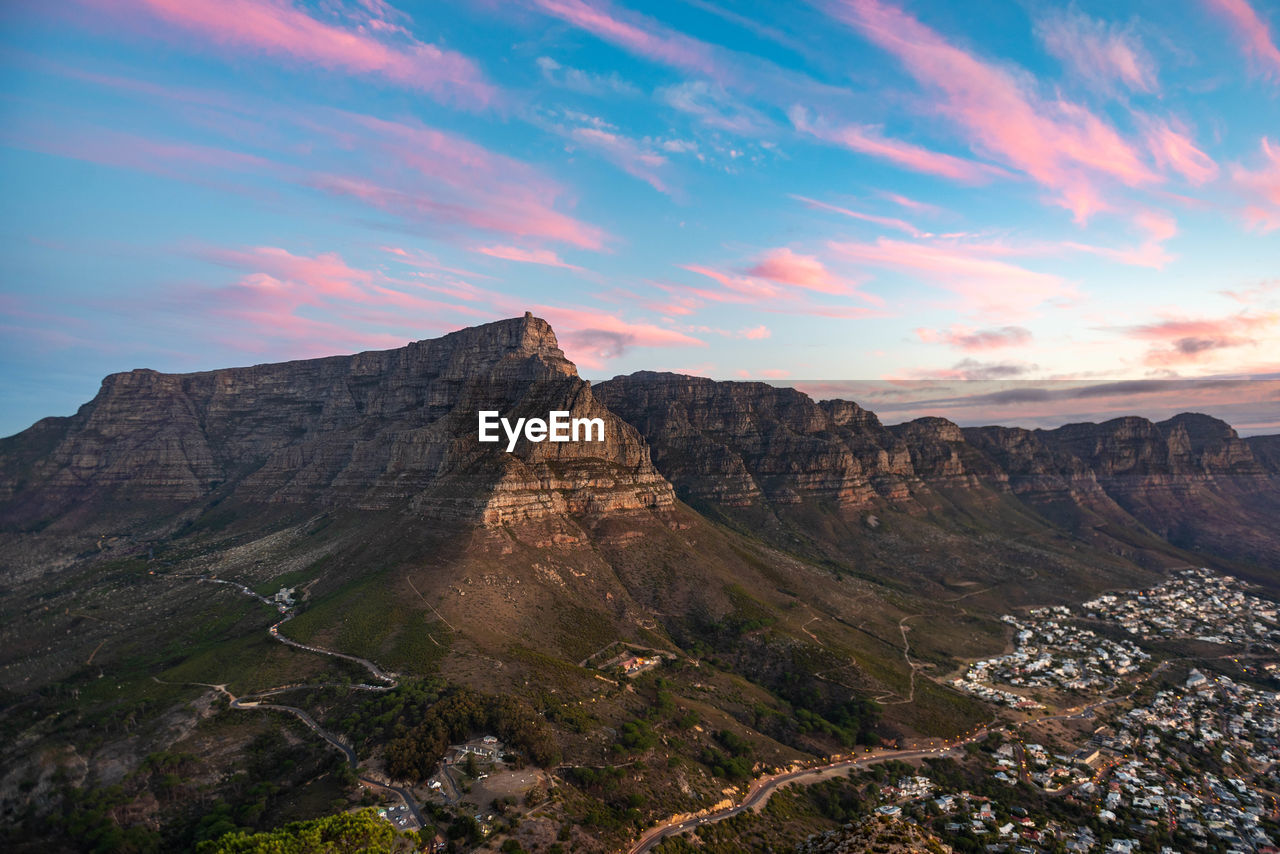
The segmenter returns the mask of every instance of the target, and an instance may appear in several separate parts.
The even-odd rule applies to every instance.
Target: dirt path
[[[911,660],[910,653],[910,644],[906,633],[911,629],[906,623],[912,619],[926,615],[920,614],[913,614],[902,618],[898,624],[903,642],[903,657],[909,669],[909,692],[906,698],[901,698],[901,695],[893,692],[887,692],[872,699],[883,705],[894,705],[909,704],[914,702],[917,672],[921,665]],[[902,699],[889,701],[884,698],[897,696]]]
[[[399,797],[421,828],[427,825],[416,800],[408,788],[391,785],[360,775],[358,754],[343,739],[321,727],[308,712],[300,708],[262,700],[287,691],[333,687],[346,687],[353,690],[388,691],[399,685],[397,675],[384,670],[371,661],[364,658],[294,641],[280,634],[280,627],[296,615],[292,606],[284,611],[285,616],[267,629],[270,637],[288,646],[317,654],[339,658],[359,664],[367,669],[382,685],[326,683],[287,685],[237,697],[228,690],[227,683],[218,684],[189,682],[171,683],[153,676],[153,680],[161,684],[195,685],[214,689],[228,697],[231,708],[243,711],[268,710],[282,712],[294,716],[331,746],[341,752],[361,783],[393,793]],[[227,584],[275,609],[277,603],[255,593],[246,586],[233,582],[202,577],[196,580]]]

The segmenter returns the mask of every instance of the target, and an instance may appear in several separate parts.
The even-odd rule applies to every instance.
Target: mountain
[[[487,324],[395,350],[180,375],[141,370],[107,376],[97,396],[70,418],[47,418],[23,433],[0,442],[0,524],[19,528],[79,521],[87,511],[110,512],[124,504],[167,505],[195,502],[217,493],[245,501],[383,509],[405,502],[431,517],[482,518],[490,522],[539,517],[571,508],[592,512],[670,505],[672,497],[636,432],[599,404],[559,348],[549,324],[528,314],[523,319]],[[495,453],[477,441],[476,412],[491,408],[511,417],[544,415],[554,408],[605,421],[605,441],[592,443],[521,443],[516,454]]]
[[[1044,430],[999,427],[963,428],[936,416],[886,427],[873,414],[848,401],[813,401],[798,391],[756,383],[726,382],[643,371],[597,385],[596,395],[646,436],[657,466],[681,497],[710,504],[718,512],[756,525],[762,512],[770,523],[821,507],[846,520],[878,507],[914,514],[979,514],[1008,504],[1008,496],[1040,522],[1132,560],[1152,566],[1187,560],[1186,550],[1262,569],[1280,565],[1280,534],[1270,522],[1280,511],[1268,436],[1242,441],[1228,424],[1204,414],[1185,413],[1158,424],[1137,416]],[[843,539],[820,534],[824,523],[798,525],[819,540]],[[1262,448],[1263,462],[1255,458],[1253,448]]]
[[[523,737],[556,772],[557,814],[585,850],[613,850],[637,823],[721,801],[726,784],[757,767],[784,766],[873,741],[966,732],[989,718],[988,708],[940,678],[1007,642],[999,615],[1021,606],[1078,602],[1104,589],[1147,585],[1166,568],[1202,561],[1275,583],[1278,476],[1275,437],[1240,440],[1227,424],[1198,414],[1156,423],[1136,418],[1047,430],[964,428],[937,417],[888,426],[853,401],[815,401],[797,390],[644,371],[593,386],[580,378],[545,321],[526,315],[385,351],[187,374],[138,370],[110,376],[75,416],[47,419],[0,443],[0,783],[0,817],[32,828],[33,849],[108,812],[130,827],[159,827],[172,851],[194,846],[207,798],[222,798],[240,827],[269,829],[285,818],[309,818],[355,791],[305,729],[279,741],[279,720],[229,707],[225,695],[284,697],[353,747],[363,774],[415,783],[434,761],[441,709],[466,709],[463,735],[487,722]],[[605,441],[480,442],[478,412],[532,420],[557,411],[600,422]],[[661,657],[659,669],[628,683],[606,664],[628,649]],[[394,692],[370,692],[362,658],[398,675]],[[284,587],[301,601],[288,623],[260,600]],[[619,756],[650,756],[623,780],[590,770],[618,765]],[[268,789],[243,786],[242,768],[254,768]],[[78,821],[39,824],[55,807]],[[169,767],[194,781],[174,789]]]

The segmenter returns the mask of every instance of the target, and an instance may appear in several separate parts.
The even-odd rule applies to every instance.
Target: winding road
[[[407,808],[420,828],[427,825],[416,800],[407,788],[391,785],[359,774],[359,759],[354,749],[338,736],[324,729],[302,708],[261,700],[292,690],[331,687],[344,687],[354,690],[382,692],[391,690],[399,684],[396,675],[383,670],[371,661],[360,657],[294,641],[280,634],[280,627],[295,616],[295,609],[291,606],[284,611],[282,619],[269,627],[268,632],[273,639],[288,646],[317,654],[337,657],[363,666],[384,685],[327,683],[287,685],[236,698],[227,688],[226,684],[194,683],[168,683],[156,677],[152,679],[162,684],[187,684],[213,688],[228,697],[231,708],[244,711],[265,710],[280,711],[294,716],[333,747],[341,752],[361,783],[391,792],[398,796]],[[201,576],[198,580],[229,585],[273,608],[278,603],[254,593],[249,587],[233,582]]]
[[[641,836],[628,850],[628,854],[646,854],[664,839],[687,832],[699,826],[725,820],[748,810],[758,811],[780,787],[792,783],[807,785],[835,777],[849,769],[887,761],[951,755],[966,744],[986,737],[989,731],[982,729],[965,739],[954,742],[947,747],[882,751],[855,758],[840,760],[821,766],[784,772],[756,779],[742,799],[735,805],[716,812],[654,827]]]

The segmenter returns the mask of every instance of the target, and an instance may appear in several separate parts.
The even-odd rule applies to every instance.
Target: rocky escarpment
[[[1280,435],[1251,436],[1244,440],[1255,460],[1266,474],[1274,478],[1280,475]]]
[[[905,498],[914,475],[908,445],[881,425],[875,415],[848,401],[817,402],[795,389],[773,387],[765,383],[718,382],[703,378],[667,373],[642,372],[605,381],[596,387],[598,397],[642,433],[651,446],[655,463],[682,495],[735,508],[754,504],[793,505],[812,500],[860,507],[875,498]]]
[[[559,347],[548,323],[527,315],[384,351],[188,374],[138,370],[106,377],[97,396],[72,417],[45,419],[23,433],[0,442],[0,519],[12,526],[40,525],[83,505],[160,504],[179,507],[217,493],[250,502],[306,504],[372,509],[406,505],[432,516],[479,518],[494,522],[559,513],[605,513],[671,505],[671,488],[654,469],[642,437],[599,403]],[[605,421],[605,442],[518,443],[514,453],[477,441],[477,411],[494,409],[509,417],[545,417],[552,409]]]
[[[1188,412],[1159,423],[1135,416],[1096,424],[1072,424],[1053,430],[990,427],[962,429],[944,418],[928,417],[885,428],[874,414],[849,401],[813,401],[798,391],[760,383],[724,382],[672,374],[643,372],[603,382],[596,390],[603,401],[639,430],[652,445],[655,463],[681,494],[728,508],[762,505],[776,509],[818,501],[852,510],[885,502],[904,510],[954,508],[972,514],[1009,493],[1048,522],[1085,537],[1118,536],[1129,555],[1134,541],[1160,541],[1265,563],[1280,563],[1280,535],[1265,516],[1280,509],[1280,495],[1270,471],[1250,450],[1255,444],[1274,469],[1271,444],[1242,441],[1228,424],[1209,416]]]

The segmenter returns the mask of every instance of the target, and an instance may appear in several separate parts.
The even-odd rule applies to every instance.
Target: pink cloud
[[[395,287],[406,283],[380,273],[350,266],[336,253],[321,253],[313,257],[298,255],[276,247],[260,247],[244,250],[202,250],[200,256],[223,265],[249,271],[231,285],[208,292],[202,297],[216,316],[232,319],[241,326],[235,333],[239,347],[257,341],[256,349],[299,347],[311,337],[321,338],[326,348],[358,343],[364,346],[398,346],[426,330],[445,331],[497,316],[517,316],[529,308],[552,323],[563,348],[573,361],[595,369],[637,347],[706,347],[705,342],[684,332],[591,309],[550,305],[529,305],[508,294],[468,286],[467,297],[481,297],[484,305],[461,305],[406,292]],[[414,254],[391,246],[390,255],[404,257]]]
[[[1145,357],[1145,363],[1154,366],[1166,366],[1204,361],[1214,356],[1219,350],[1256,345],[1266,340],[1261,334],[1280,323],[1280,313],[1270,312],[1261,314],[1244,313],[1220,318],[1188,319],[1172,319],[1127,328],[1123,331],[1131,338],[1155,342]]]
[[[282,281],[303,284],[317,296],[338,297],[350,300],[362,301],[370,298],[364,287],[373,281],[373,273],[350,267],[336,252],[322,253],[314,257],[295,255],[282,248],[262,246],[246,250],[213,249],[202,252],[203,257],[221,264],[242,269],[250,269],[271,279],[276,290],[280,290]]]
[[[878,314],[875,310],[857,306],[834,305],[815,303],[808,298],[808,293],[822,293],[801,288],[798,292],[789,288],[785,282],[774,284],[750,274],[746,276],[727,273],[705,266],[690,264],[681,268],[708,278],[720,285],[720,289],[656,283],[657,287],[672,296],[682,315],[692,314],[705,303],[743,305],[767,312],[843,319],[862,318]],[[870,301],[881,302],[878,297],[856,294]]]
[[[307,65],[381,78],[395,84],[467,105],[483,105],[492,98],[494,90],[471,60],[458,53],[418,41],[383,16],[391,10],[372,6],[373,17],[364,17],[351,27],[319,20],[285,0],[129,0],[107,3],[89,0],[110,12],[114,22],[122,12],[157,20],[215,46],[240,53],[273,55]]]
[[[622,356],[635,347],[707,346],[704,341],[678,331],[648,323],[628,321],[613,314],[589,309],[540,305],[533,308],[535,313],[549,321],[556,330],[558,340],[569,358],[577,364],[595,369],[602,367],[606,361]]]
[[[1167,213],[1159,211],[1143,211],[1134,216],[1134,224],[1146,237],[1138,246],[1120,248],[1104,247],[1068,241],[1062,244],[1064,248],[1104,257],[1127,265],[1161,269],[1177,257],[1170,254],[1163,244],[1178,234],[1177,221]]]
[[[265,158],[221,148],[173,140],[154,139],[102,127],[80,126],[72,128],[41,122],[10,121],[0,128],[0,144],[108,166],[131,169],[165,177],[197,181],[209,170],[239,172],[264,171],[274,168],[275,164]]]
[[[881,158],[913,171],[936,175],[965,183],[982,183],[1003,172],[995,167],[927,149],[917,145],[884,137],[878,128],[864,125],[846,125],[833,127],[820,118],[810,118],[806,110],[796,107],[789,111],[789,117],[798,131],[857,152]]]
[[[712,48],[705,43],[674,31],[652,20],[633,13],[613,10],[608,3],[595,4],[579,0],[532,0],[533,4],[543,11],[591,33],[604,40],[621,46],[635,53],[682,69],[716,78],[722,71],[714,60]]]
[[[832,242],[827,246],[850,260],[907,274],[960,295],[969,309],[985,317],[1015,319],[1031,314],[1044,303],[1074,296],[1076,290],[1059,276],[1030,270],[993,257],[1004,252],[1003,246],[994,248],[933,243],[912,243],[881,238],[874,243]]]
[[[661,193],[672,195],[673,191],[657,172],[667,164],[666,157],[651,150],[634,140],[616,133],[593,127],[578,127],[569,132],[570,139],[598,153],[626,173],[643,181]]]
[[[750,340],[762,340],[771,337],[771,331],[765,325],[760,325],[756,327],[744,329],[738,332],[738,336]]]
[[[942,209],[934,205],[916,200],[894,192],[879,190],[876,195],[904,208],[924,215],[935,216],[943,213]]]
[[[1280,228],[1280,146],[1273,145],[1268,138],[1263,138],[1261,145],[1264,161],[1258,170],[1250,170],[1238,165],[1232,168],[1233,185],[1250,200],[1242,212],[1248,226],[1265,233]]]
[[[442,229],[474,228],[518,237],[551,240],[587,249],[602,249],[608,237],[604,230],[556,209],[572,203],[566,188],[533,166],[412,119],[397,121],[332,109],[291,110],[245,98],[235,108],[249,119],[305,132],[310,140],[304,151],[280,144],[267,156],[180,141],[151,139],[102,127],[35,121],[0,123],[0,143],[155,174],[174,179],[261,195],[270,190],[236,187],[223,172],[245,172],[320,190],[417,222],[430,221],[437,236]],[[187,102],[183,92],[145,88],[142,94]],[[272,140],[254,139],[255,151],[270,147]]]
[[[828,294],[850,294],[853,290],[851,286],[832,275],[815,256],[797,254],[790,249],[784,247],[768,251],[754,266],[743,272],[754,277],[768,280],[779,284],[790,285]]]
[[[869,214],[822,202],[802,196],[791,194],[791,198],[803,203],[810,208],[832,212],[848,217],[903,231],[914,237],[921,238],[933,236],[921,231],[910,223],[898,218],[886,217]]]
[[[1204,184],[1218,176],[1218,166],[1210,157],[1197,147],[1184,132],[1161,121],[1151,120],[1146,129],[1145,138],[1148,147],[1160,167],[1176,171],[1193,184]]]
[[[700,265],[682,265],[683,269],[708,277],[719,283],[727,290],[737,295],[738,299],[724,298],[720,301],[730,301],[751,302],[762,299],[769,299],[781,296],[782,290],[753,278],[731,275]]]
[[[603,245],[604,231],[549,208],[539,200],[514,194],[507,198],[489,197],[476,187],[475,198],[442,202],[426,188],[398,189],[347,176],[321,174],[311,178],[311,186],[331,194],[352,198],[372,207],[412,220],[425,220],[451,225],[461,225],[523,237],[545,238],[589,249],[600,249]]]
[[[968,351],[983,351],[1029,344],[1033,337],[1028,329],[1018,326],[1007,326],[980,330],[962,326],[953,326],[948,330],[933,330],[925,328],[918,328],[914,331],[919,339],[927,343],[944,343],[956,348]]]
[[[1103,91],[1110,91],[1116,82],[1135,92],[1154,93],[1158,87],[1155,63],[1128,29],[1097,20],[1073,9],[1048,16],[1037,24],[1036,32],[1046,49],[1074,73]]]
[[[917,81],[937,97],[932,109],[957,126],[975,149],[1029,175],[1054,194],[1056,202],[1071,211],[1078,222],[1107,206],[1100,187],[1107,181],[1117,181],[1129,187],[1157,182],[1158,176],[1143,163],[1136,150],[1107,123],[1087,109],[1058,97],[1042,98],[1033,92],[1027,73],[997,66],[962,50],[902,10],[876,0],[843,0],[829,4],[830,13],[894,56]]]
[[[333,110],[338,131],[319,121],[315,130],[337,134],[346,147],[379,153],[386,161],[428,180],[425,185],[400,174],[394,188],[366,180],[327,174],[316,179],[315,185],[327,191],[356,198],[376,207],[413,218],[462,223],[484,229],[525,237],[539,237],[591,249],[603,248],[605,232],[556,210],[552,205],[565,194],[564,188],[528,164],[489,150],[456,135],[410,120],[393,121]]]
[[[473,251],[493,257],[513,261],[547,266],[577,271],[582,271],[581,267],[567,263],[558,257],[557,253],[544,249],[535,249],[529,250],[508,246],[492,246],[488,247],[476,247]]]
[[[1270,26],[1246,0],[1205,0],[1209,7],[1224,18],[1237,35],[1245,50],[1260,67],[1263,74],[1272,79],[1280,79],[1280,51],[1273,39]]]
[[[476,309],[397,290],[398,281],[382,274],[348,265],[338,253],[326,252],[312,256],[296,255],[282,248],[265,246],[246,249],[203,249],[195,254],[215,263],[246,272],[229,285],[198,292],[185,300],[196,303],[199,315],[220,321],[201,331],[239,349],[294,358],[329,353],[337,349],[399,346],[426,333],[456,328],[485,315]],[[184,316],[193,314],[190,304],[180,307]]]
[[[1280,278],[1259,282],[1253,287],[1235,290],[1223,290],[1218,292],[1235,301],[1248,305],[1252,305],[1269,296],[1280,291]]]
[[[466,269],[453,267],[442,264],[436,256],[421,250],[408,250],[400,247],[380,246],[380,250],[392,256],[398,263],[419,269],[438,271],[463,276],[491,279],[494,277]]]

